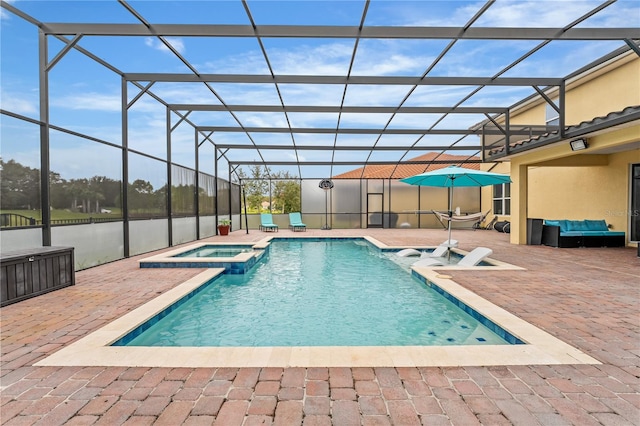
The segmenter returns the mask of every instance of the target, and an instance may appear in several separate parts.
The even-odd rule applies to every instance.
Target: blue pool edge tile
[[[475,319],[494,333],[510,344],[515,345],[525,344],[527,343],[512,334],[485,316],[458,299],[425,277],[413,270],[411,275],[441,295]]]

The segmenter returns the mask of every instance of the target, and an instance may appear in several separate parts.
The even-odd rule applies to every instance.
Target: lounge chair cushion
[[[462,258],[455,266],[471,267],[477,265],[494,252],[490,249],[485,247],[477,247]],[[446,265],[446,259],[440,258],[424,258],[414,263],[413,266],[421,267],[442,266]]]
[[[289,213],[289,221],[290,225],[289,226],[292,230],[296,231],[297,230],[306,230],[306,226],[307,225],[302,222],[301,213],[299,212],[292,212],[294,213]]]
[[[437,258],[442,257],[446,254],[449,249],[450,248],[445,245],[440,245],[430,252],[423,252],[421,255],[421,259],[428,258]]]
[[[416,256],[421,256],[422,253],[419,251],[418,250],[409,248],[410,249],[404,249],[397,252],[396,255],[401,257]]]
[[[446,260],[444,259],[432,258],[423,258],[414,263],[413,266],[420,267],[440,266],[444,266],[446,264]]]
[[[260,228],[261,230],[272,231],[277,231],[278,229],[278,225],[274,224],[273,221],[272,214],[268,213],[261,213],[261,221]]]
[[[494,252],[490,249],[485,247],[477,247],[470,252],[461,259],[458,263],[459,266],[474,266],[478,264],[485,258],[491,255]]]

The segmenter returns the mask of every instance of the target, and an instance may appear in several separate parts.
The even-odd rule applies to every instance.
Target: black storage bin
[[[74,257],[74,247],[41,247],[33,249],[1,253],[0,258],[0,306],[4,306],[42,294],[75,284]]]
[[[543,219],[527,218],[527,245],[542,245],[542,239]]]

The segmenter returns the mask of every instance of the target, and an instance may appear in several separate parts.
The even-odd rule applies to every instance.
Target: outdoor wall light
[[[588,146],[586,139],[578,139],[570,142],[571,150],[573,151],[577,151],[586,149]]]

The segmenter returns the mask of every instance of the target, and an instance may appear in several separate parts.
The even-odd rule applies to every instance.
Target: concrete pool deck
[[[558,249],[541,246],[515,246],[508,243],[508,236],[494,231],[454,231],[463,251],[480,245],[492,248],[496,259],[523,267],[527,270],[446,270],[457,284],[599,361],[603,364],[533,364],[480,367],[391,366],[346,367],[328,362],[310,367],[135,367],[73,366],[34,366],[40,361],[197,275],[203,269],[140,269],[137,262],[150,253],[76,273],[77,285],[2,308],[1,418],[3,424],[219,424],[223,425],[260,424],[386,424],[554,424],[640,424],[640,317],[640,261],[632,248]],[[369,235],[390,246],[434,246],[443,240],[443,230],[371,229],[367,230],[308,230],[305,236],[338,236]],[[232,232],[230,236],[206,239],[218,243],[257,242],[269,235],[252,229],[248,235],[243,231]],[[299,236],[284,229],[278,236]]]

